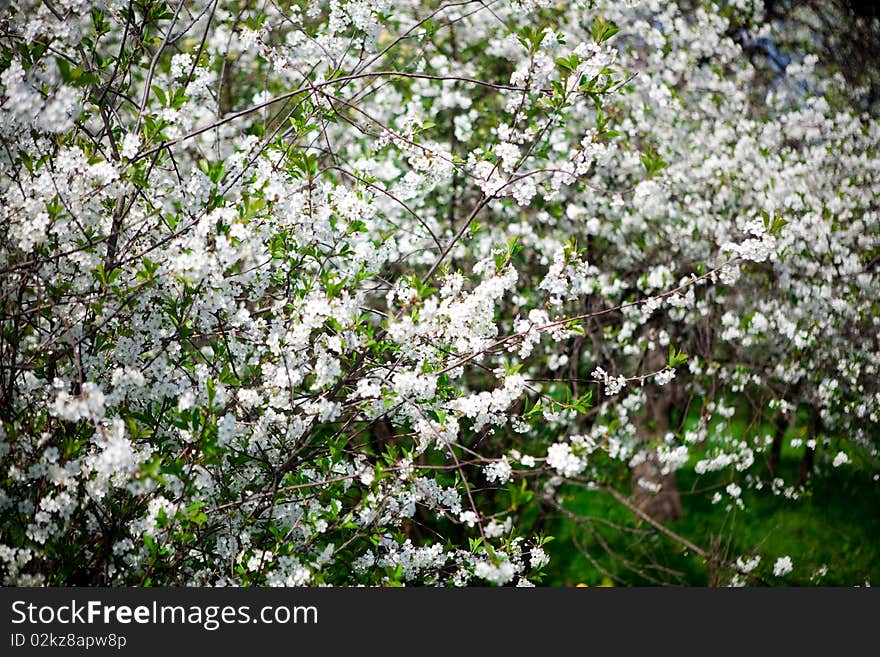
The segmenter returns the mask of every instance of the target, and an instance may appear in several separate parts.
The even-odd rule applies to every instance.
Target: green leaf
[[[518,41],[529,51],[530,55],[534,55],[540,49],[540,45],[543,40],[544,32],[545,31],[543,27],[537,27],[525,26],[518,31]]]
[[[669,351],[667,361],[667,365],[673,368],[678,366],[686,362],[688,358],[687,354],[681,352],[677,352],[674,346],[670,344]]]
[[[618,33],[620,28],[613,23],[598,15],[594,20],[591,31],[594,40],[598,45],[606,41]]]
[[[156,85],[152,85],[152,89],[154,93],[158,99],[160,103],[163,108],[168,106],[168,102],[166,93],[162,89]]]
[[[641,161],[645,168],[649,178],[654,176],[668,166],[661,156],[652,149],[651,149],[641,155]]]

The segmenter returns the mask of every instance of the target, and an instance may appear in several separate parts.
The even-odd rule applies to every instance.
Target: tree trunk
[[[656,449],[650,447],[645,461],[635,466],[632,473],[633,487],[633,501],[638,508],[657,520],[674,520],[682,517],[682,508],[674,472],[663,473],[664,464],[658,459]],[[639,440],[646,443],[661,441],[668,432],[670,413],[674,403],[674,394],[672,386],[660,387],[651,383],[644,386],[646,401],[641,413],[636,422]],[[665,361],[659,350],[648,355],[646,367],[651,370],[659,370]]]
[[[775,432],[769,456],[768,468],[770,476],[774,478],[776,477],[781,459],[781,452],[784,435],[788,427],[788,423],[783,415],[780,411],[776,416],[775,425]]]
[[[798,478],[797,485],[800,486],[804,485],[811,475],[813,470],[814,465],[815,449],[808,446],[803,457]],[[810,430],[809,435],[818,447],[819,435],[821,431],[821,420],[817,413],[814,413],[810,422]]]
[[[809,478],[813,470],[815,450],[808,447],[805,452],[802,461],[797,483],[798,487],[804,485]]]

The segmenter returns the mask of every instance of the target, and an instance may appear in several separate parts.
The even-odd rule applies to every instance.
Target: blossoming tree
[[[681,514],[674,473],[686,464],[727,478],[708,493],[740,505],[743,486],[797,497],[817,459],[876,469],[878,386],[878,122],[861,107],[865,91],[828,70],[805,46],[785,68],[745,54],[756,43],[788,43],[791,23],[768,23],[762,3],[471,1],[197,2],[46,0],[13,2],[0,17],[0,196],[0,481],[0,570],[9,584],[529,584],[540,581],[549,559],[538,513],[569,513],[559,495],[570,485],[612,497],[649,530],[677,542],[735,582],[789,572],[798,555],[727,557],[678,534],[665,523]],[[729,421],[739,405],[761,426],[808,426],[805,476],[788,483],[760,469],[784,435],[733,432]]]

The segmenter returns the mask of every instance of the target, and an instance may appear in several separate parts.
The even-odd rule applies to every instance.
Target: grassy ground
[[[667,524],[670,529],[704,549],[711,549],[732,559],[742,555],[762,555],[757,584],[780,585],[862,585],[867,581],[880,584],[880,484],[868,474],[846,466],[834,469],[827,467],[809,481],[806,494],[796,501],[771,493],[767,487],[760,491],[743,489],[744,510],[727,508],[727,495],[722,503],[711,504],[711,493],[690,493],[722,482],[704,476],[698,477],[690,467],[677,472],[684,514],[681,520]],[[636,522],[630,512],[604,492],[579,490],[569,491],[564,507],[579,515],[597,519],[580,525],[558,514],[546,527],[556,539],[546,547],[552,558],[551,569],[544,583],[556,586],[675,583],[691,585],[726,584],[729,579],[712,572],[700,557],[670,539],[657,535],[643,522]],[[779,474],[788,482],[795,482],[801,459],[790,449],[784,452]],[[795,567],[785,579],[772,576],[772,564],[782,555],[790,555]],[[816,574],[823,566],[828,569],[824,577]],[[626,529],[611,527],[610,522]]]

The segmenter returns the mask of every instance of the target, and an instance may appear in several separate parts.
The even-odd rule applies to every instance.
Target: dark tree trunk
[[[815,449],[808,446],[803,457],[798,478],[797,485],[800,486],[805,484],[811,475],[813,470],[815,457]],[[821,419],[817,413],[813,413],[810,423],[809,437],[812,438],[817,447],[822,426]]]
[[[781,459],[781,452],[784,436],[789,424],[781,412],[776,416],[775,427],[775,432],[769,456],[768,469],[771,477],[776,477]]]
[[[802,461],[797,483],[798,486],[804,485],[811,475],[813,469],[814,463],[815,450],[808,447],[805,452]]]
[[[648,447],[648,454],[645,461],[635,466],[632,473],[633,487],[633,501],[638,508],[657,520],[674,520],[682,517],[682,508],[674,472],[663,473],[663,463],[658,459],[656,449]],[[645,384],[646,399],[645,406],[636,422],[639,440],[648,443],[661,441],[669,430],[669,420],[675,397],[672,385],[661,387],[651,384]],[[659,370],[665,361],[661,352],[655,351],[650,354],[646,360],[646,368],[650,370]],[[639,480],[647,482],[651,488],[659,486],[659,490],[655,492],[640,485]]]

